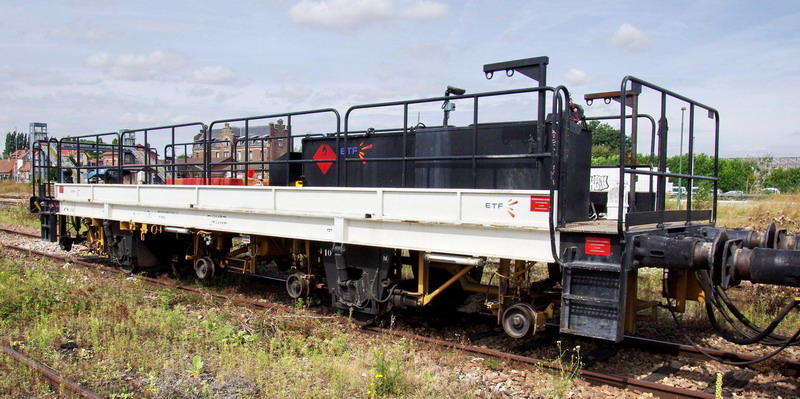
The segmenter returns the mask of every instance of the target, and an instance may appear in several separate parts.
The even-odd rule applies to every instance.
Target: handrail
[[[81,170],[94,170],[96,174],[100,169],[117,169],[117,172],[121,179],[121,154],[117,145],[112,143],[106,143],[100,142],[103,137],[111,136],[115,139],[119,141],[120,137],[119,133],[114,132],[99,133],[64,137],[58,141],[57,156],[57,168],[59,172],[56,180],[60,183],[63,182],[61,151],[70,144],[74,144],[77,157],[75,166],[77,183],[81,183]],[[116,166],[111,168],[99,165],[99,159],[107,148],[114,153],[114,157],[120,161]],[[86,148],[82,151],[91,151],[99,153],[94,157],[95,165],[81,165],[81,147]],[[94,142],[85,142],[80,140],[94,139]]]
[[[472,154],[462,159],[473,161],[471,167],[473,187],[477,186],[477,162],[482,156],[477,154],[477,141],[479,124],[478,119],[478,98],[491,97],[514,94],[554,92],[554,88],[548,86],[536,87],[458,95],[450,95],[418,99],[374,103],[351,106],[345,113],[344,126],[344,132],[337,136],[337,149],[339,145],[340,136],[343,138],[343,145],[346,149],[349,136],[355,132],[350,132],[350,116],[355,110],[403,106],[403,120],[402,137],[403,148],[401,157],[370,158],[370,161],[397,161],[402,162],[401,173],[402,188],[406,186],[407,182],[406,173],[406,162],[418,160],[453,160],[447,156],[438,156],[422,157],[408,156],[407,137],[409,133],[408,112],[409,105],[468,99],[473,99],[473,117],[471,142],[472,146]],[[531,147],[528,154],[519,154],[521,158],[545,158],[550,156],[543,149],[536,151]],[[352,158],[345,154],[342,163],[363,161],[359,158]],[[537,117],[538,124],[537,129],[543,129],[544,117]],[[344,182],[339,185],[347,186],[347,173],[343,175]],[[337,180],[343,178],[337,169]],[[398,129],[393,132],[400,132]]]
[[[207,180],[211,178],[211,148],[213,128],[215,124],[235,122],[245,122],[244,138],[249,139],[248,135],[250,126],[250,121],[283,117],[287,118],[286,125],[287,137],[274,138],[287,140],[287,153],[291,152],[291,144],[292,137],[303,137],[301,136],[292,136],[292,117],[320,114],[332,113],[335,117],[336,123],[336,132],[337,136],[341,130],[341,118],[339,113],[336,109],[330,108],[323,108],[301,111],[277,113],[264,115],[216,120],[210,123],[206,133],[206,165],[207,163],[206,176]],[[245,140],[245,167],[254,162],[246,162],[249,157],[249,140]],[[287,179],[289,178],[288,167],[290,163],[302,163],[288,158],[282,161],[275,161],[275,163],[282,163],[287,165]],[[244,184],[248,185],[248,173],[244,173]],[[225,165],[235,165],[239,163],[231,162]],[[266,164],[270,164],[274,162],[268,162]],[[254,163],[257,164],[263,164],[265,163]]]
[[[555,137],[551,140],[551,153],[559,162],[553,162],[551,166],[550,187],[549,199],[551,205],[548,214],[550,242],[551,251],[554,261],[560,265],[564,264],[558,252],[555,235],[556,227],[556,219],[560,219],[560,215],[555,214],[555,209],[562,210],[560,204],[563,200],[562,195],[559,195],[557,206],[553,206],[555,196],[556,182],[561,180],[559,178],[561,172],[560,163],[562,151],[562,140],[565,128],[568,124],[567,115],[563,111],[564,106],[570,97],[569,91],[565,86],[561,85],[555,88],[553,93],[552,112],[554,122],[558,124]],[[558,94],[562,92],[565,94],[563,98]]]
[[[121,136],[118,143],[120,155],[124,155],[126,149],[130,150],[133,155],[140,147],[144,153],[143,162],[143,169],[145,173],[145,184],[149,184],[152,182],[150,169],[152,153],[156,153],[156,165],[161,165],[156,167],[164,168],[164,179],[166,183],[167,168],[170,167],[173,173],[173,181],[174,178],[176,159],[173,158],[171,163],[166,163],[166,145],[165,148],[165,162],[162,164],[158,164],[158,157],[156,149],[151,146],[148,136],[152,133],[169,129],[170,137],[170,143],[174,145],[176,137],[176,129],[195,127],[199,128],[199,131],[204,133],[207,128],[205,124],[201,122],[189,122],[177,124],[133,129],[124,129],[120,131]],[[136,133],[144,133],[144,145],[138,145],[135,142],[135,137]],[[120,170],[131,169],[135,169],[138,165],[125,166],[124,159],[121,159],[120,166]],[[134,143],[130,145],[126,143],[128,136],[134,137]],[[158,175],[158,171],[156,168],[156,175]]]
[[[715,109],[692,99],[630,75],[624,77],[621,84],[620,97],[620,157],[619,172],[620,176],[619,197],[621,202],[624,197],[624,185],[625,173],[635,176],[639,174],[657,176],[656,205],[656,211],[659,215],[657,225],[663,226],[666,207],[666,177],[684,177],[688,179],[691,187],[693,180],[709,180],[714,182],[711,218],[710,222],[715,222],[717,213],[717,194],[719,170],[718,160],[719,150],[719,112]],[[687,153],[690,161],[693,157],[694,145],[694,116],[695,108],[700,108],[708,111],[708,117],[715,121],[714,142],[714,176],[705,176],[689,174],[675,174],[666,172],[666,150],[668,131],[666,120],[666,104],[667,96],[688,103],[690,108],[689,127],[689,149]],[[625,167],[625,131],[626,127],[625,120],[627,115],[625,99],[627,95],[629,82],[633,91],[640,91],[641,87],[646,87],[660,94],[660,105],[661,113],[658,124],[659,141],[658,154],[658,172],[636,170]],[[623,234],[625,230],[623,218],[624,208],[620,202],[618,213],[617,227],[619,234]],[[692,224],[691,190],[688,191],[687,198],[686,224]],[[639,110],[634,110],[635,115]],[[689,166],[691,172],[691,160]]]

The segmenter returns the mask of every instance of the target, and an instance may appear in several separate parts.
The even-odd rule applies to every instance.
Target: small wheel
[[[195,273],[198,279],[203,280],[209,280],[214,277],[215,269],[215,265],[213,260],[210,257],[206,256],[195,260],[194,267]]]
[[[505,332],[512,338],[519,339],[528,335],[534,330],[534,312],[530,305],[523,303],[517,303],[508,308],[503,314],[502,323]]]
[[[64,251],[69,252],[71,249],[74,241],[73,240],[71,236],[67,235],[62,235],[59,239],[58,241],[60,249]]]
[[[303,297],[307,297],[309,295],[310,289],[309,281],[302,277],[306,276],[302,273],[294,273],[287,278],[286,283],[287,292],[291,298],[296,299]]]
[[[119,262],[119,266],[120,270],[124,272],[124,273],[131,274],[138,271],[137,268],[137,263],[135,258],[126,258],[128,259],[123,259]]]

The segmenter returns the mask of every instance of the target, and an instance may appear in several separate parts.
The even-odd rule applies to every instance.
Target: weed
[[[492,370],[498,371],[503,369],[504,367],[504,362],[500,360],[496,359],[484,359],[483,363],[485,367],[486,367]]]
[[[370,383],[370,388],[367,393],[372,397],[381,397],[387,395],[398,395],[402,393],[404,389],[404,384],[402,370],[402,358],[395,353],[394,356],[390,356],[385,352],[378,350],[373,351],[374,363],[373,372]]]
[[[204,363],[201,358],[196,354],[193,358],[191,363],[186,371],[192,376],[199,377],[203,372]]]
[[[173,299],[174,301],[175,293],[170,290],[162,290],[159,297],[160,299],[160,305],[163,310],[169,310],[173,308],[174,304]]]
[[[219,342],[224,345],[237,346],[243,345],[248,342],[252,342],[256,339],[254,336],[246,331],[242,330],[235,331],[232,327],[226,327],[221,330],[221,337],[219,338]]]
[[[572,386],[579,374],[583,364],[580,355],[580,346],[577,346],[573,349],[563,349],[560,339],[557,343],[557,349],[558,353],[555,359],[551,361],[552,368],[546,369],[542,366],[538,367],[540,372],[549,375],[551,390],[545,394],[549,398],[563,398],[567,392]]]
[[[445,397],[472,390],[472,382],[462,382],[448,375],[443,377],[415,360],[415,347],[410,341],[364,343],[343,325],[306,316],[305,304],[288,313],[264,314],[252,318],[243,326],[239,307],[210,306],[203,296],[183,293],[175,294],[143,288],[140,282],[90,275],[77,268],[65,268],[46,262],[20,264],[0,257],[0,336],[8,337],[33,357],[57,364],[60,370],[104,397],[170,397],[284,397],[288,395],[314,397],[345,397],[364,396],[365,383],[375,383],[375,397],[412,394],[416,397]],[[15,369],[13,375],[4,372],[13,368],[0,358],[0,396],[19,397],[40,391],[34,377],[29,378]],[[70,351],[52,351],[65,341],[74,341],[79,347]],[[44,383],[42,394],[33,396],[49,397]]]
[[[134,392],[128,392],[127,388],[123,387],[121,390],[121,392],[112,394],[108,397],[111,399],[128,399],[136,397]]]

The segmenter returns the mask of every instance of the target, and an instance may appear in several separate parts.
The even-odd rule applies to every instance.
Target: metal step
[[[618,342],[622,340],[624,332],[625,300],[626,294],[626,273],[622,271],[620,265],[594,262],[575,261],[564,264],[563,277],[561,320],[560,331],[564,333],[596,338]]]

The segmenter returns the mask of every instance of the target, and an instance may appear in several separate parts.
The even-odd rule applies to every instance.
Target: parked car
[[[670,195],[674,196],[679,194],[683,196],[686,196],[687,191],[685,187],[673,186],[669,194]]]
[[[728,199],[742,199],[744,196],[744,192],[739,190],[733,190],[722,193],[719,198]]]
[[[779,194],[781,193],[779,189],[774,187],[767,187],[762,190],[762,193],[765,194],[769,195],[774,194]]]

